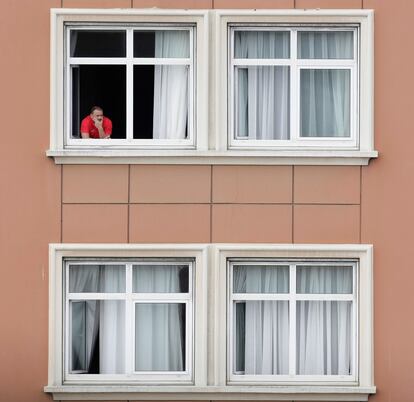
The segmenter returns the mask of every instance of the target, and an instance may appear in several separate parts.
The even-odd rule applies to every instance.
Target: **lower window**
[[[108,378],[121,379],[125,377],[150,381],[190,381],[192,373],[192,331],[193,314],[192,284],[193,260],[151,260],[139,259],[137,260],[104,260],[100,261],[66,260],[65,265],[66,364],[66,380],[92,380],[95,374],[101,379]]]
[[[229,260],[229,282],[230,286],[228,315],[230,332],[229,341],[229,361],[230,381],[290,381],[356,381],[357,321],[357,262],[352,260],[328,261],[233,260]]]

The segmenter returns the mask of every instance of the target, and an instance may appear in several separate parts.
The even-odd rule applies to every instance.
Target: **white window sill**
[[[258,164],[267,165],[368,165],[370,159],[378,157],[378,151],[332,150],[302,150],[244,151],[228,151],[224,152],[214,151],[173,150],[91,150],[50,150],[46,151],[47,156],[53,157],[56,164],[194,164],[209,165],[213,164],[230,165],[254,165]]]
[[[367,401],[369,395],[376,392],[376,387],[342,386],[261,386],[230,386],[224,387],[161,386],[103,385],[93,386],[46,386],[43,391],[53,394],[53,400],[162,400],[253,400],[306,401]]]

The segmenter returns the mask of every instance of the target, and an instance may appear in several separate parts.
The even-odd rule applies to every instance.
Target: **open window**
[[[195,147],[194,106],[195,76],[194,71],[194,39],[195,31],[193,25],[135,25],[126,27],[122,25],[108,25],[82,26],[66,24],[67,58],[67,116],[71,116],[67,121],[67,146],[100,146],[143,147]],[[88,139],[81,138],[81,126],[92,134],[96,131],[93,116],[89,117],[92,106],[102,107],[106,119],[110,119],[113,128],[107,142],[95,135],[90,135]],[[90,123],[85,125],[84,119]]]

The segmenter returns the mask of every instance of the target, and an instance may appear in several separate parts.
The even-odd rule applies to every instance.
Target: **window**
[[[136,25],[125,28],[125,25],[113,25],[81,26],[66,24],[67,72],[67,86],[68,102],[67,116],[72,116],[67,121],[67,146],[159,146],[194,147],[194,141],[194,25]],[[103,108],[105,117],[109,115],[113,128],[107,141],[81,138],[81,127],[88,134],[88,127],[84,128],[82,121],[95,104]]]
[[[65,300],[66,377],[68,381],[83,381],[88,378],[94,379],[98,374],[101,379],[127,378],[149,382],[156,381],[192,381],[192,347],[193,261],[189,260],[180,261],[164,259],[158,260],[136,259],[123,261],[118,259],[95,261],[69,259],[65,261]]]
[[[44,391],[53,393],[55,399],[158,400],[182,400],[187,398],[203,400],[240,400],[247,393],[273,400],[287,398],[309,401],[362,400],[375,391],[373,384],[372,291],[372,247],[368,245],[294,245],[224,244],[195,245],[129,244],[51,244],[50,254],[49,382]]]
[[[357,122],[358,108],[358,28],[344,25],[339,28],[323,26],[301,26],[291,27],[275,26],[247,27],[230,26],[231,47],[230,80],[231,106],[230,123],[232,130],[231,146],[266,147],[301,146],[326,147],[357,147],[358,134]]]
[[[338,261],[238,260],[229,260],[229,293],[228,320],[230,329],[229,344],[229,381],[356,381],[357,327],[357,288],[357,262],[349,260]]]
[[[56,9],[52,11],[51,72],[51,136],[48,156],[54,157],[56,163],[215,164],[248,164],[365,165],[378,154],[374,149],[373,112],[373,11],[367,10],[175,10],[162,9],[97,10]],[[100,106],[99,116],[88,117],[92,106]]]

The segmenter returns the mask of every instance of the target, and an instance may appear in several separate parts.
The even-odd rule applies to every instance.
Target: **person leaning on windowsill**
[[[107,139],[111,137],[112,131],[112,124],[111,120],[103,115],[103,109],[98,106],[94,106],[91,110],[90,114],[82,120],[80,129],[81,133],[81,137],[85,139],[87,138],[100,139]]]

